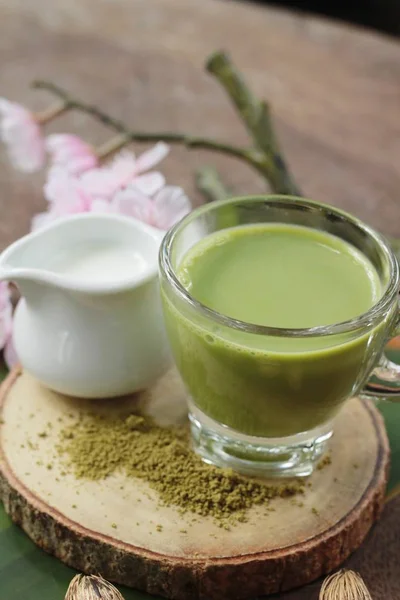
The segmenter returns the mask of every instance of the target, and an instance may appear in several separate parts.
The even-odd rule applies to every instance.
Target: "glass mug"
[[[332,207],[300,198],[285,196],[255,196],[210,203],[193,211],[166,233],[160,251],[161,290],[167,331],[177,367],[189,394],[188,401],[192,440],[195,451],[208,462],[250,474],[270,476],[304,476],[310,474],[321,456],[332,433],[334,418],[346,400],[355,395],[400,399],[400,368],[387,360],[383,353],[387,340],[395,334],[399,319],[398,301],[399,269],[397,261],[388,243],[376,232],[353,216]],[[198,302],[179,281],[177,270],[184,256],[193,245],[214,232],[237,226],[261,223],[280,223],[298,225],[327,232],[353,245],[367,257],[375,268],[382,286],[382,296],[366,313],[344,322],[305,329],[288,329],[264,326],[232,319]],[[285,338],[285,352],[262,350],[262,336]],[[314,338],[312,350],[296,351],[299,338]],[[287,351],[288,339],[293,345],[293,351]]]

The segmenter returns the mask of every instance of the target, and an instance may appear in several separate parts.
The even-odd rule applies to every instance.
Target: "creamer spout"
[[[157,259],[159,249],[164,233],[132,218],[124,217],[118,215],[87,213],[63,218],[40,230],[34,232],[18,240],[6,249],[0,257],[0,278],[16,281],[33,281],[76,292],[91,293],[111,293],[136,288],[148,281],[157,277]]]
[[[0,281],[12,281],[18,284],[22,284],[25,282],[31,282],[42,283],[51,278],[51,274],[47,272],[41,255],[45,256],[44,248],[37,247],[41,245],[36,232],[25,236],[17,240],[4,250],[0,255]]]

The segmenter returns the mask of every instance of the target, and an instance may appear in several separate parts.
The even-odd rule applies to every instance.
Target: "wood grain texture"
[[[1,94],[37,108],[45,106],[50,98],[46,93],[29,90],[28,85],[33,77],[53,79],[87,100],[94,101],[134,127],[151,130],[170,129],[211,135],[237,143],[246,142],[246,134],[219,85],[203,72],[204,60],[213,49],[224,48],[230,52],[255,92],[271,102],[284,149],[302,188],[309,197],[332,203],[355,213],[371,224],[390,234],[399,234],[400,76],[400,47],[397,42],[376,34],[306,16],[299,16],[263,6],[225,0],[97,0],[35,0],[1,0],[0,79]],[[42,175],[26,176],[14,172],[1,152],[0,173],[1,196],[0,248],[27,231],[31,215],[46,206],[41,194]],[[258,175],[236,161],[219,157],[203,152],[174,149],[165,163],[165,172],[170,183],[183,185],[196,203],[200,200],[193,190],[193,170],[204,162],[214,162],[238,194],[264,191],[264,186]],[[86,117],[77,114],[61,118],[49,131],[75,131],[94,143],[105,140],[108,132]]]
[[[398,558],[400,554],[400,538],[399,534],[400,510],[400,493],[391,498],[386,504],[381,517],[371,531],[363,545],[343,564],[345,568],[356,570],[363,578],[374,600],[398,600],[400,596],[400,587]],[[284,593],[272,597],[281,600],[318,600],[322,579],[299,589]]]
[[[1,396],[0,471],[0,496],[9,515],[38,545],[67,564],[88,573],[99,572],[108,579],[173,599],[243,599],[303,585],[338,566],[361,544],[382,508],[387,478],[389,449],[383,421],[375,408],[356,399],[350,401],[337,419],[331,448],[333,464],[314,473],[304,495],[296,500],[278,498],[272,502],[273,513],[257,507],[248,512],[248,521],[225,531],[211,519],[182,515],[174,508],[159,506],[156,493],[143,481],[127,478],[118,473],[98,482],[78,481],[70,474],[62,474],[64,467],[54,451],[62,425],[81,410],[122,412],[138,404],[161,423],[180,423],[186,414],[185,392],[176,372],[169,373],[145,394],[111,401],[87,401],[64,397],[43,388],[29,376],[15,371],[4,383]],[[29,398],[29,414],[26,409]]]

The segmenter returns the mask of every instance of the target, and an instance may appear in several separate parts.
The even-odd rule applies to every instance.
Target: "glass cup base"
[[[242,474],[260,477],[273,478],[280,477],[284,478],[309,476],[312,472],[326,450],[328,441],[332,435],[332,422],[318,428],[293,436],[281,438],[261,438],[242,434],[218,423],[200,411],[191,401],[189,407],[189,416],[193,449],[206,463],[225,468],[230,468]]]

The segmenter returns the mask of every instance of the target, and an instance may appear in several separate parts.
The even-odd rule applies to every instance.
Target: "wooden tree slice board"
[[[62,475],[63,466],[53,455],[61,423],[80,410],[120,410],[139,403],[162,424],[181,422],[186,418],[185,392],[176,372],[170,372],[150,390],[135,397],[103,401],[91,401],[67,398],[45,389],[27,374],[16,371],[10,374],[1,389],[1,430],[0,495],[11,518],[41,547],[71,566],[88,573],[99,572],[108,579],[152,593],[178,599],[238,599],[285,590],[305,584],[337,567],[360,545],[382,508],[386,484],[389,458],[388,442],[381,417],[373,406],[358,399],[349,401],[337,419],[331,447],[332,464],[315,472],[303,497],[294,499],[277,499],[272,502],[273,513],[262,508],[252,509],[248,521],[225,531],[210,519],[181,515],[172,507],[159,507],[155,493],[143,481],[126,479],[121,473],[101,482],[77,481],[69,474]]]

